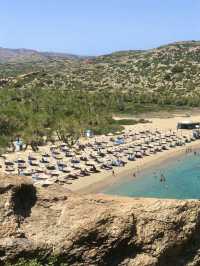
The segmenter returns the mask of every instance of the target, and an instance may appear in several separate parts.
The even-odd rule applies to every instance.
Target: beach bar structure
[[[186,129],[190,130],[200,128],[200,122],[194,122],[189,120],[185,120],[187,121],[178,122],[177,127],[177,129]]]

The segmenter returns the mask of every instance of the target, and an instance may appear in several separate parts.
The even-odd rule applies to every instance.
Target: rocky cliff
[[[59,259],[59,264],[63,261],[67,265],[97,265],[158,266],[175,266],[184,265],[191,266],[200,265],[200,201],[186,201],[122,198],[99,195],[84,195],[72,194],[63,187],[55,186],[44,188],[35,188],[32,183],[25,178],[13,177],[0,177],[0,258],[1,264],[8,260],[14,261],[20,257],[30,258],[42,256],[42,260],[54,253]]]

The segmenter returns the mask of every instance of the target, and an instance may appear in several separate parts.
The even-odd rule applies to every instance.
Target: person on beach
[[[115,176],[115,172],[116,171],[112,170],[112,175]]]
[[[133,176],[134,177],[136,177],[136,173],[134,171]]]

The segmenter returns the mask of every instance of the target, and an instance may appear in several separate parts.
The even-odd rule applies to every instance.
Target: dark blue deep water
[[[103,193],[108,194],[124,196],[137,197],[146,197],[180,199],[200,199],[200,156],[197,151],[197,155],[192,154],[194,153],[187,154],[183,156],[174,158],[165,162],[160,165],[153,168],[137,174],[136,178],[132,178],[121,183],[116,184],[109,188],[104,190]],[[165,182],[160,181],[162,174],[165,178]]]

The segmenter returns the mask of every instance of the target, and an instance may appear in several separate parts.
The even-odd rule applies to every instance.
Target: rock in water
[[[59,262],[63,262],[69,265],[99,265],[156,266],[180,266],[184,265],[191,266],[200,265],[200,202],[196,200],[185,201],[181,200],[169,200],[113,197],[102,195],[79,195],[68,191],[63,187],[56,185],[45,188],[36,188],[27,178],[19,177],[6,177],[0,176],[0,256],[1,264],[8,260],[14,261],[20,257],[32,258],[43,255],[43,259],[53,254],[59,258]]]

